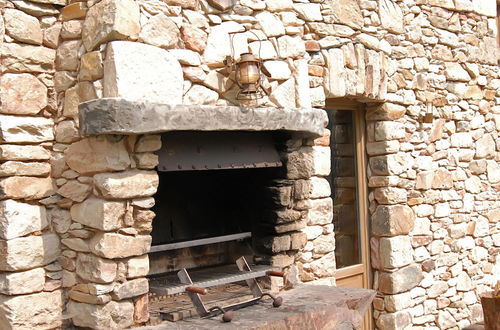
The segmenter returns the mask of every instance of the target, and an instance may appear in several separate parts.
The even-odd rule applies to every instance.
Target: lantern
[[[253,100],[262,97],[260,84],[261,80],[261,67],[262,65],[261,60],[250,53],[243,53],[237,61],[233,61],[232,57],[227,57],[225,62],[228,67],[229,71],[235,73],[235,81],[240,89],[236,98],[239,100]]]

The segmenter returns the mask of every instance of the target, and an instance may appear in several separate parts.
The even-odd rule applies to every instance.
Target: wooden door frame
[[[373,281],[373,275],[370,262],[370,228],[369,213],[368,209],[369,205],[368,197],[367,170],[366,136],[365,109],[365,105],[353,100],[343,99],[326,99],[325,111],[334,110],[346,110],[353,111],[354,117],[354,123],[356,154],[356,175],[359,221],[359,227],[361,258],[361,263],[352,266],[348,266],[340,269],[335,272],[335,278],[341,279],[358,274],[364,273],[363,280],[364,287],[371,289]],[[368,330],[373,323],[371,307],[365,319],[365,326]]]

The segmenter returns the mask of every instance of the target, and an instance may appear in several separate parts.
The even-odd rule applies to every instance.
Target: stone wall
[[[219,71],[227,54],[237,56],[249,49],[262,58],[269,75],[262,83],[267,94],[258,105],[293,108],[324,107],[326,98],[350,98],[367,103],[367,144],[374,284],[380,293],[374,304],[376,324],[380,329],[401,329],[409,326],[444,329],[464,326],[481,318],[478,294],[489,289],[500,272],[499,239],[500,84],[496,45],[495,0],[443,0],[365,1],[344,0],[296,2],[289,0],[239,0],[233,6],[219,0],[129,0],[73,1],[59,0],[12,1],[0,0],[2,57],[0,128],[2,140],[0,239],[0,321],[13,327],[52,328],[65,323],[94,328],[121,328],[147,321],[147,275],[153,200],[157,185],[155,152],[162,146],[158,135],[82,137],[79,132],[78,103],[97,98],[118,97],[167,103],[222,105],[236,104],[237,86]],[[293,195],[303,228],[283,229],[303,232],[294,237],[306,246],[297,253],[286,239],[276,239],[274,263],[287,267],[303,281],[333,277],[335,269],[331,192],[323,177],[329,174],[328,135],[321,139],[292,141],[287,147],[288,176],[296,182],[284,192]],[[429,125],[421,120],[430,108],[435,119]]]

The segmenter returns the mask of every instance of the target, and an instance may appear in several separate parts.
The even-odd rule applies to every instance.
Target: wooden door
[[[333,221],[336,245],[335,249],[337,269],[335,276],[337,286],[356,288],[371,288],[371,274],[369,260],[368,204],[366,174],[365,137],[364,111],[361,105],[350,103],[330,102],[327,107],[329,119],[331,158],[331,172],[329,179],[332,190],[332,198],[334,202],[334,217]],[[371,312],[365,317],[364,329],[372,329]]]

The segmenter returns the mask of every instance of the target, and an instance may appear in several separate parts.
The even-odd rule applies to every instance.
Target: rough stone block
[[[149,283],[148,279],[144,278],[137,279],[131,280],[115,286],[114,290],[111,294],[114,300],[121,300],[129,298],[136,297],[148,293],[149,289]]]
[[[384,272],[379,272],[379,290],[384,293],[391,294],[395,294],[408,291],[412,289],[418,285],[423,278],[422,271],[419,265],[411,265],[390,273]]]
[[[122,170],[127,168],[130,164],[130,158],[125,146],[124,140],[114,141],[105,137],[91,137],[71,144],[65,151],[65,158],[67,163],[70,168],[82,174],[88,174],[101,172]]]
[[[92,254],[79,253],[77,257],[76,268],[76,272],[78,276],[85,280],[94,282],[99,283],[110,283],[116,278],[117,274],[117,263],[111,260],[103,259]]]
[[[60,255],[60,244],[58,236],[55,234],[46,234],[41,236],[31,236],[16,238],[9,240],[0,240],[0,270],[7,271],[15,271],[28,269],[47,265],[55,260]]]
[[[136,1],[130,0],[104,0],[91,7],[87,13],[82,32],[82,36],[83,42],[87,51],[91,51],[97,46],[105,42],[115,40],[120,40],[138,36],[140,29],[140,12],[139,5]]]
[[[381,236],[389,236],[404,235],[409,233],[413,229],[415,221],[415,215],[412,209],[406,205],[395,205],[391,206],[379,205],[372,217],[372,231],[374,235]]]
[[[311,147],[304,147],[298,150],[288,154],[288,161],[287,165],[288,177],[292,179],[308,178],[314,176],[326,176],[330,174],[330,148],[326,147],[315,146]]]
[[[133,278],[142,277],[147,275],[149,271],[149,258],[147,254],[141,256],[128,259],[126,263],[127,268],[126,275],[127,278]]]
[[[0,180],[0,197],[5,198],[22,199],[26,199],[30,200],[43,198],[52,195],[55,191],[55,186],[52,178],[22,177],[24,176],[13,176]]]
[[[392,187],[385,187],[383,188],[378,188],[374,190],[374,196],[379,204],[390,204],[407,203],[407,191],[404,189]]]
[[[44,289],[45,279],[45,272],[43,268],[37,268],[22,272],[6,272],[0,274],[0,293],[8,295],[13,295],[24,294],[42,291]]]
[[[382,268],[395,268],[405,266],[409,264],[413,261],[413,249],[411,245],[411,238],[407,236],[395,236],[397,237],[384,238],[386,237],[380,239],[380,260]]]
[[[41,29],[39,20],[34,17],[27,14],[22,11],[14,9],[6,8],[3,14],[5,22],[5,29],[8,35],[19,42],[40,45],[42,44],[43,34]]]
[[[87,226],[105,231],[109,231],[118,229],[122,227],[122,221],[125,211],[125,203],[117,201],[107,201],[99,198],[91,197],[82,203],[73,205],[71,208],[71,216],[73,220]]]
[[[331,195],[331,191],[329,182],[324,178],[316,177],[312,177],[308,180],[299,180],[295,181],[294,186],[294,194],[295,198],[300,199],[307,199],[311,198],[314,199],[328,197]]]
[[[333,218],[333,202],[331,198],[324,198],[322,199],[316,199],[310,201],[310,208],[307,212],[306,221],[307,219],[307,225],[323,225],[331,223]]]
[[[117,173],[105,173],[94,175],[95,187],[102,197],[109,198],[126,199],[151,196],[155,194],[159,183],[158,175],[156,171],[131,170]]]
[[[54,70],[56,51],[52,49],[36,45],[21,44],[13,43],[4,43],[2,46],[3,64],[5,70],[9,70],[11,72],[46,72]]]
[[[45,207],[41,206],[18,202],[13,200],[4,200],[0,202],[0,238],[7,240],[29,234],[34,232],[43,230],[48,224],[46,216]]]
[[[104,68],[103,97],[123,97],[129,100],[143,101],[145,100],[156,103],[173,104],[182,104],[183,88],[183,74],[181,66],[176,58],[166,50],[146,44],[123,41],[116,41],[110,43],[107,47]]]
[[[406,134],[404,124],[398,122],[388,121],[380,121],[375,124],[375,140],[378,141],[396,140],[404,138]]]
[[[142,26],[141,31],[139,36],[139,40],[144,42],[144,43],[163,48],[175,48],[178,44],[180,37],[180,33],[179,29],[173,20],[168,17],[162,13],[160,13],[150,18],[144,26]]]
[[[373,175],[381,176],[394,175],[398,175],[402,173],[411,168],[414,162],[413,158],[409,155],[402,153],[393,154],[381,156],[371,157],[369,161],[370,166]]]
[[[1,113],[20,115],[34,115],[47,106],[47,87],[34,76],[26,73],[18,74],[13,74],[5,73],[0,78],[0,97],[2,101]]]
[[[14,296],[6,296],[0,295],[0,323],[4,329],[52,329],[61,327],[63,318],[62,312],[63,308],[62,290],[56,290],[52,292],[43,292],[34,294]]]
[[[40,146],[18,145],[7,145],[3,144],[5,145],[0,145],[0,160],[4,161],[7,160],[16,160],[20,161],[25,160],[47,160],[51,157],[49,151],[44,148]]]
[[[148,235],[131,236],[114,233],[97,233],[91,239],[89,244],[92,252],[97,255],[109,259],[143,255],[149,251],[152,238]]]
[[[91,81],[99,79],[103,77],[104,72],[103,61],[102,56],[100,51],[94,51],[82,55],[80,61],[80,66],[79,73],[78,77],[80,81]]]
[[[1,141],[9,143],[11,142],[16,143],[36,143],[54,140],[53,129],[54,123],[52,119],[37,117],[20,117],[16,116],[0,115],[0,131]]]
[[[383,314],[379,317],[376,323],[380,329],[404,329],[412,324],[412,317],[410,313],[406,311],[399,311],[401,312]]]
[[[104,305],[96,305],[77,302],[71,300],[67,305],[68,313],[72,318],[74,325],[81,327],[86,327],[94,329],[122,329],[130,327],[133,323],[134,309],[134,304],[130,301],[122,301],[120,302],[112,301]]]

